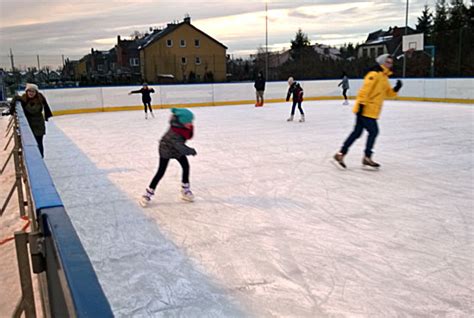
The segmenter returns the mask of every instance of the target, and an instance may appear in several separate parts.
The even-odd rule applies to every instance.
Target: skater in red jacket
[[[196,150],[185,145],[186,141],[193,137],[194,128],[192,123],[194,116],[192,112],[183,108],[173,108],[170,123],[170,128],[162,138],[159,144],[159,165],[158,170],[140,200],[140,204],[144,207],[151,201],[152,197],[155,193],[155,190],[166,171],[170,159],[176,159],[182,167],[182,185],[181,189],[182,199],[188,201],[193,201],[194,196],[190,188],[189,177],[190,167],[186,156],[196,156]]]
[[[299,121],[304,123],[305,119],[305,116],[302,108],[303,96],[303,90],[301,86],[298,82],[294,81],[293,77],[289,77],[288,81],[289,87],[286,99],[286,101],[289,101],[291,95],[293,95],[293,99],[292,97],[293,102],[292,107],[291,114],[287,121],[293,121],[296,105],[298,105],[298,107],[301,117]]]

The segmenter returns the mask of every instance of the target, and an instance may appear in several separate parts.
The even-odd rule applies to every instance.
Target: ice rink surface
[[[374,159],[382,164],[380,171],[365,171],[360,166],[366,134],[355,143],[346,159],[349,169],[343,172],[330,163],[330,159],[350,132],[355,121],[350,106],[342,106],[340,101],[303,102],[307,123],[287,122],[290,104],[269,104],[260,109],[249,105],[222,107],[195,108],[195,137],[187,144],[196,148],[198,155],[190,158],[192,189],[197,197],[194,203],[183,202],[179,197],[181,170],[176,160],[171,162],[151,205],[145,209],[136,203],[158,168],[157,142],[168,128],[169,109],[155,110],[156,118],[145,120],[141,111],[58,116],[49,121],[45,141],[45,159],[69,214],[91,260],[116,317],[196,316],[213,317],[473,317],[473,161],[474,111],[472,105],[386,101],[379,124],[380,133],[375,146]]]

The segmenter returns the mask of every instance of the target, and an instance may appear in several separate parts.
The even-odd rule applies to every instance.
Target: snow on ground
[[[192,188],[196,196],[194,204],[179,199],[180,165],[172,161],[151,205],[144,210],[136,203],[157,169],[157,141],[168,128],[169,110],[157,110],[155,119],[144,120],[143,112],[123,112],[60,116],[50,120],[45,141],[46,161],[68,212],[92,262],[114,312],[118,317],[173,316],[206,316],[303,317],[344,316],[350,317],[439,316],[466,317],[473,315],[473,105],[389,101],[384,105],[374,159],[383,165],[380,171],[363,171],[360,162],[366,134],[354,145],[347,158],[348,171],[340,171],[329,161],[353,127],[354,115],[339,101],[304,102],[307,123],[287,122],[289,104],[269,104],[262,108],[246,105],[227,107],[195,108],[195,136],[189,143],[199,154],[190,158]]]

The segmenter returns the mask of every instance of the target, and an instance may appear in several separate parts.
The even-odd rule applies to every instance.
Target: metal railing
[[[15,241],[21,288],[21,297],[17,304],[12,316],[19,317],[24,313],[25,317],[37,317],[33,291],[31,271],[38,276],[44,317],[113,317],[112,311],[100,285],[91,263],[68,216],[41,155],[20,103],[16,102],[16,112],[10,118],[5,137],[9,136],[4,151],[6,151],[13,140],[13,147],[1,169],[0,173],[4,172],[10,160],[14,158],[15,180],[0,210],[0,216],[4,213],[15,191],[17,192],[20,216],[30,222],[30,232],[26,232],[26,226],[20,231],[16,232],[11,239]]]

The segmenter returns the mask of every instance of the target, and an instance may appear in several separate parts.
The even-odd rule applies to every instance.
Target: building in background
[[[196,81],[201,82],[226,81],[226,53],[227,47],[202,31],[191,25],[191,17],[185,17],[184,21],[177,23],[169,23],[166,28],[154,30],[152,33],[143,38],[143,44],[138,48],[140,52],[140,64],[142,77],[144,81],[153,83],[160,82],[160,79],[173,77],[177,81],[193,82]]]
[[[357,51],[357,58],[374,58],[378,56],[383,54],[387,54],[398,55],[402,53],[402,39],[405,34],[405,27],[400,28],[396,27],[391,27],[386,31],[380,30],[370,33],[367,38],[366,42],[358,46]],[[408,35],[417,33],[414,29],[408,27],[407,32]]]

